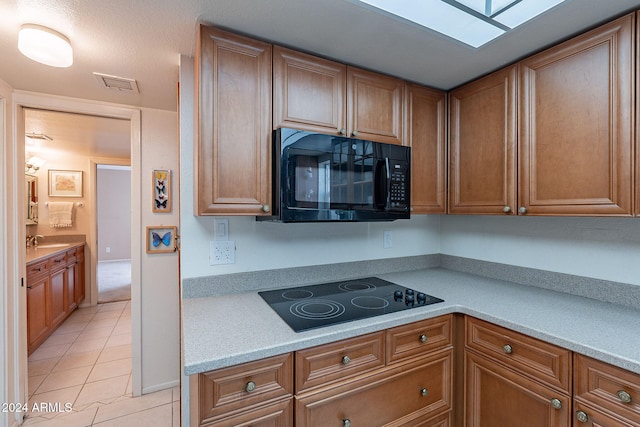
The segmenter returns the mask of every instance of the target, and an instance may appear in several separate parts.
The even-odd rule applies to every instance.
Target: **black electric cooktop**
[[[315,328],[391,313],[441,302],[444,300],[387,281],[376,277],[334,282],[309,286],[258,292],[261,296],[270,306],[296,333]]]

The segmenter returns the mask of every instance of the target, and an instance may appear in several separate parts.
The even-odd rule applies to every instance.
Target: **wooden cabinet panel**
[[[85,297],[85,268],[84,245],[76,250],[76,257],[75,280],[75,287],[74,289],[76,306],[81,304]]]
[[[77,304],[75,298],[76,277],[78,276],[77,270],[78,268],[77,262],[74,261],[72,264],[67,266],[66,277],[67,280],[65,292],[65,312],[70,313],[77,308]]]
[[[450,134],[449,185],[449,213],[480,214],[515,214],[517,201],[516,190],[517,138],[517,66],[511,66],[452,91],[449,95],[449,130]]]
[[[348,132],[349,136],[367,140],[402,145],[403,107],[403,101],[404,82],[399,79],[347,66],[347,114],[349,125]]]
[[[191,395],[198,396],[192,403],[195,407],[195,421],[206,423],[216,422],[227,417],[234,417],[251,410],[259,408],[264,404],[282,400],[291,397],[293,392],[293,357],[291,353],[286,354],[205,373],[191,377],[196,388]]]
[[[567,350],[522,334],[467,316],[466,321],[466,346],[486,356],[502,362],[510,368],[567,394],[571,394],[571,352]]]
[[[200,215],[217,214],[264,215],[271,199],[271,97],[272,49],[271,45],[201,25],[196,51],[196,85],[198,92],[195,115],[196,121],[196,212]]]
[[[634,104],[633,100],[634,56],[633,32],[635,17],[631,14],[524,60],[520,64],[519,92],[520,98],[520,148],[519,205],[526,209],[526,214],[587,215],[631,215],[633,200],[633,130]]]
[[[286,127],[326,133],[346,134],[345,111],[346,69],[345,65],[281,47],[274,46],[273,55],[273,101],[274,107],[273,128]]]
[[[447,315],[412,323],[387,330],[386,335],[387,361],[389,364],[405,360],[414,357],[420,357],[432,352],[446,348],[452,344],[452,315]]]
[[[39,278],[27,278],[27,322],[28,344],[28,353],[29,355],[49,336],[51,327],[51,317],[49,301],[49,277],[46,275]]]
[[[50,292],[51,318],[51,322],[52,328],[55,328],[63,322],[67,314],[65,303],[66,283],[66,277],[67,271],[64,269],[51,274],[50,279]]]
[[[571,400],[568,396],[540,384],[516,373],[491,360],[467,351],[465,357],[466,382],[465,387],[466,401],[465,410],[467,427],[484,427],[507,426],[530,427],[569,427],[571,423]],[[552,403],[553,399],[557,399],[558,408],[554,408]]]
[[[407,83],[405,87],[404,126],[404,132],[403,145],[411,146],[411,200],[412,214],[445,213],[446,209],[446,93],[421,86]]]
[[[321,385],[326,385],[377,369],[385,365],[384,332],[379,332],[306,349],[296,352],[295,357],[296,374],[295,378],[296,386],[296,393],[300,393]]]
[[[579,427],[638,427],[638,422],[632,422],[611,416],[578,401],[574,401],[574,426]]]
[[[636,425],[640,425],[640,375],[610,365],[575,353],[574,360],[574,378],[575,388],[574,392],[576,400],[591,404],[596,407],[627,419]]]
[[[222,419],[214,422],[201,424],[202,427],[288,427],[292,426],[293,412],[293,399],[290,398],[285,400],[261,407],[258,409],[247,411],[236,416]]]
[[[415,425],[424,420],[431,419],[433,415],[450,409],[452,404],[452,389],[450,381],[452,374],[452,351],[450,350],[404,364],[398,364],[364,378],[360,377],[353,381],[346,381],[338,386],[296,398],[295,423],[296,427],[324,427],[332,425],[341,426],[346,419],[350,420],[352,426]]]

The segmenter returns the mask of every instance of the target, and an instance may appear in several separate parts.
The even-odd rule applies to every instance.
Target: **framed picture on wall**
[[[51,197],[83,197],[83,171],[67,170],[49,170],[48,172],[48,178],[49,190],[48,195]]]
[[[171,213],[171,170],[153,170],[153,195],[154,193],[152,208],[153,212],[166,213]]]
[[[173,226],[146,226],[146,253],[165,253],[174,252],[177,250],[176,237],[177,227]]]

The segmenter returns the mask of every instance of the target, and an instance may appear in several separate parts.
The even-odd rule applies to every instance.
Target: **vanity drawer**
[[[579,354],[574,354],[574,390],[575,398],[620,415],[640,425],[640,375],[625,370]]]
[[[494,359],[519,372],[531,378],[571,395],[571,352],[567,350],[508,329],[466,316],[466,339],[465,344],[468,348]]]
[[[384,332],[379,332],[306,349],[296,352],[296,393],[308,390],[317,386],[324,385],[373,370],[384,366]]]
[[[53,256],[52,256],[48,259],[49,261],[49,269],[53,272],[63,268],[66,267],[67,261],[67,256],[66,252],[64,252]]]
[[[49,264],[48,259],[42,261],[29,265],[28,264],[26,268],[27,278],[27,284],[34,279],[49,273]]]
[[[452,315],[446,315],[397,327],[387,330],[386,335],[387,363],[393,363],[413,357],[425,355],[429,352],[437,351],[452,345]]]
[[[191,396],[199,396],[198,409],[198,421],[204,424],[223,418],[240,414],[261,407],[266,404],[292,396],[293,384],[293,358],[291,353],[208,372],[198,375],[195,381],[198,391]]]

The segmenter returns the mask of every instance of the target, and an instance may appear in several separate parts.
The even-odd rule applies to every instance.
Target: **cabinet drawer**
[[[205,423],[216,421],[231,416],[236,416],[265,404],[291,396],[293,387],[293,360],[292,353],[286,354],[205,373],[198,375],[197,382],[199,399],[198,406],[198,420]]]
[[[634,421],[635,425],[640,425],[640,375],[613,366],[575,353],[574,358],[574,391],[576,399],[584,401]]]
[[[303,350],[296,352],[296,394],[321,385],[324,385],[341,380],[385,366],[384,353],[384,332],[375,333],[340,341]]]
[[[350,420],[352,426],[406,426],[429,425],[424,423],[435,415],[445,412],[451,408],[452,392],[450,381],[452,373],[452,349],[427,358],[417,359],[405,364],[398,364],[379,371],[372,375],[345,382],[335,387],[301,397],[296,397],[295,426],[315,427],[342,426],[345,420]]]
[[[51,257],[48,259],[49,263],[48,265],[51,272],[56,271],[66,267],[67,259],[67,255],[66,253],[62,253]]]
[[[201,424],[202,427],[288,427],[292,426],[293,412],[293,398],[288,399],[264,406],[254,410],[241,413],[241,414],[216,421],[208,423]]]
[[[466,317],[466,346],[505,364],[510,368],[522,373],[536,380],[569,394],[571,394],[571,360],[570,351],[495,325],[470,317]]]
[[[386,339],[387,363],[391,363],[406,359],[411,357],[424,355],[428,352],[446,348],[452,344],[452,328],[451,315],[448,315],[417,322],[387,330]]]
[[[45,275],[49,274],[49,268],[48,259],[47,259],[27,266],[26,271],[27,269],[27,281],[28,283],[35,278]]]
[[[576,401],[574,403],[574,425],[581,427],[599,427],[603,426],[610,427],[638,427],[638,422],[630,422],[607,415],[589,406]],[[579,419],[578,416],[586,416],[586,419]]]

